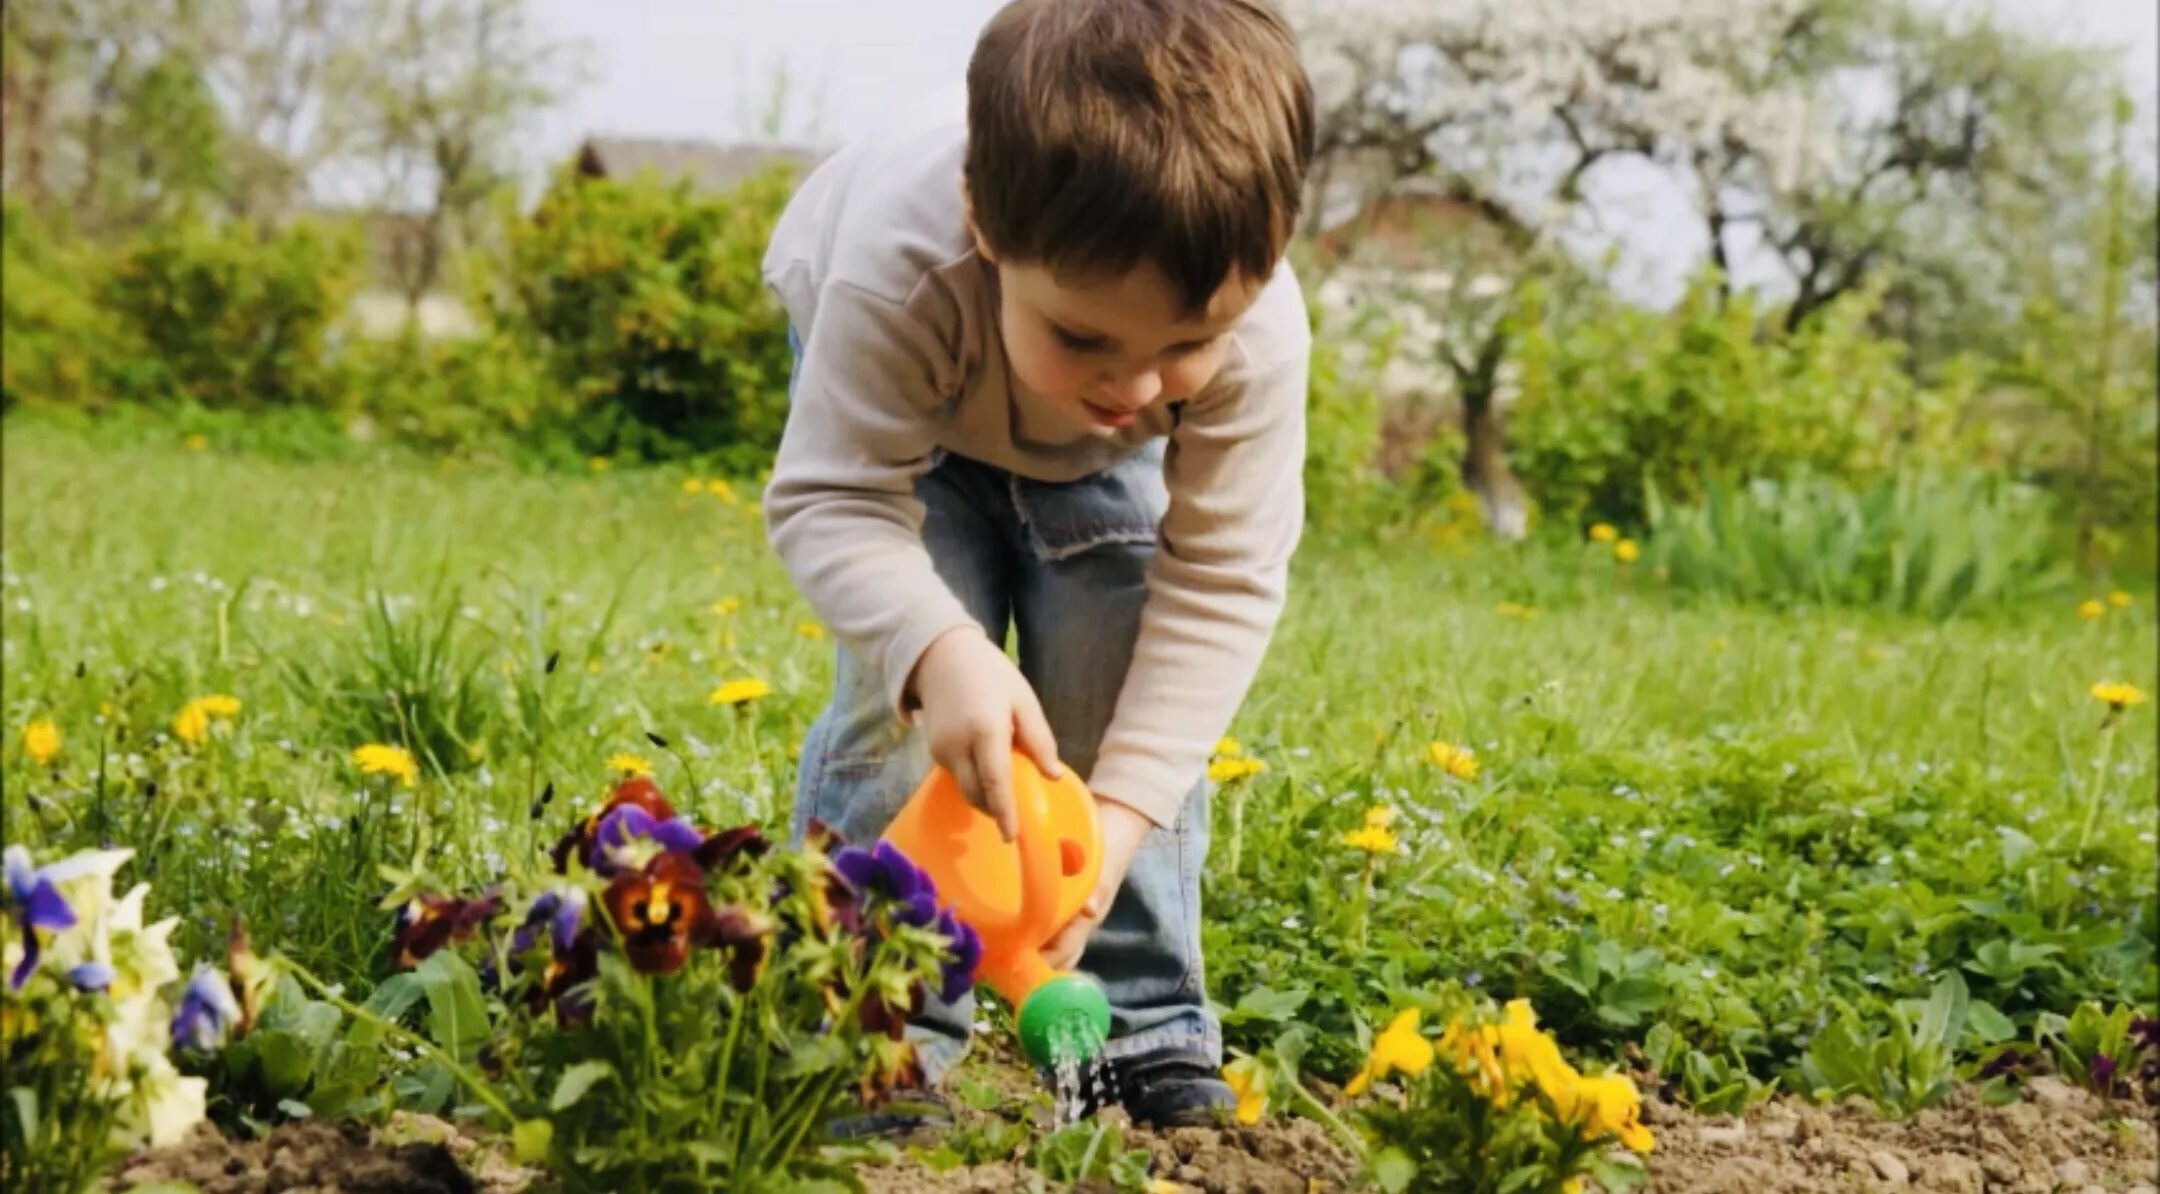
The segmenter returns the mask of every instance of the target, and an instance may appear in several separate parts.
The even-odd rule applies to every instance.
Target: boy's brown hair
[[[1014,0],[993,17],[976,45],[968,71],[968,140],[965,173],[974,225],[1000,258],[1086,276],[1124,272],[1147,260],[1162,269],[1188,309],[1199,311],[1233,270],[1259,280],[1272,272],[1295,226],[1314,136],[1313,96],[1287,25],[1265,0]]]

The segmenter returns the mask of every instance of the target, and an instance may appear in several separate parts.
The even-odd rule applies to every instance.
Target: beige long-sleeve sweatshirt
[[[1233,330],[1233,347],[1215,381],[1179,409],[1150,408],[1135,425],[1112,434],[1076,427],[1016,381],[1002,352],[994,267],[979,258],[964,219],[961,166],[965,140],[964,104],[948,96],[826,160],[805,180],[775,228],[763,269],[804,344],[788,420],[764,502],[770,539],[804,596],[842,642],[881,674],[898,717],[902,690],[924,650],[942,632],[974,621],[938,576],[920,535],[924,512],[913,486],[939,448],[1038,480],[1067,481],[1105,470],[1153,438],[1168,436],[1164,470],[1168,496],[1132,661],[1088,784],[1093,792],[1169,826],[1253,680],[1284,602],[1288,564],[1303,524],[1302,470],[1309,328],[1297,282],[1285,264]]]

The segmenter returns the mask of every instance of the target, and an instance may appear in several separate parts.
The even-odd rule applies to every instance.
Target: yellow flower
[[[772,690],[764,680],[753,678],[740,678],[724,682],[710,694],[709,701],[712,705],[739,706],[771,694]]]
[[[706,488],[709,493],[720,500],[724,504],[732,506],[737,505],[740,499],[730,483],[723,479],[714,479],[706,482]]]
[[[1245,754],[1242,746],[1237,740],[1231,737],[1226,736],[1219,739],[1212,753],[1217,757],[1235,757]]]
[[[49,718],[40,718],[25,725],[21,732],[22,748],[33,764],[39,767],[47,766],[60,754],[62,747],[62,735],[55,722]]]
[[[1581,1076],[1562,1057],[1555,1041],[1536,1027],[1535,1014],[1527,1000],[1516,999],[1506,1005],[1503,1022],[1495,1030],[1499,1055],[1508,1072],[1511,1085],[1534,1084],[1565,1118],[1573,1113],[1575,1092]]]
[[[188,701],[174,718],[171,725],[174,735],[187,745],[199,745],[206,740],[212,719],[229,719],[237,715],[242,705],[238,699],[230,696],[212,694]]]
[[[606,471],[610,466],[610,462],[607,457],[595,455],[589,458],[587,462],[590,471],[596,473]]]
[[[208,449],[207,436],[197,433],[187,435],[183,440],[183,446],[187,452],[198,453]]]
[[[1364,826],[1372,828],[1384,828],[1390,826],[1397,819],[1398,813],[1394,808],[1384,805],[1376,805],[1367,809],[1363,816]]]
[[[741,598],[733,596],[725,596],[714,602],[709,608],[709,612],[716,616],[728,616],[740,610],[741,606]]]
[[[704,488],[704,482],[697,478],[693,477],[681,481],[681,492],[686,495],[695,495],[701,493]]]
[[[1216,758],[1208,766],[1208,779],[1218,786],[1250,778],[1266,769],[1263,761],[1247,757]]]
[[[805,621],[798,624],[796,631],[802,637],[813,642],[823,639],[825,632],[822,624],[812,621]]]
[[[1614,526],[1604,523],[1598,523],[1591,526],[1588,530],[1588,537],[1590,541],[1598,543],[1614,543],[1618,538],[1618,532]]]
[[[408,787],[415,785],[418,775],[418,768],[414,757],[402,747],[382,744],[365,744],[351,751],[351,760],[363,774],[389,776]]]
[[[1225,1065],[1222,1070],[1222,1078],[1236,1096],[1235,1120],[1241,1124],[1250,1125],[1258,1123],[1266,1108],[1269,1090],[1268,1073],[1255,1057],[1244,1057]]]
[[[1527,620],[1534,619],[1538,612],[1535,608],[1509,601],[1503,601],[1496,604],[1495,612],[1501,616],[1521,620]]]
[[[1477,779],[1478,764],[1473,752],[1467,748],[1437,741],[1428,744],[1428,756],[1432,764],[1454,778],[1466,781]]]
[[[1343,844],[1375,856],[1394,853],[1398,844],[1396,836],[1386,826],[1369,824],[1345,833],[1339,838]]]
[[[1633,539],[1621,539],[1613,544],[1614,559],[1623,564],[1632,564],[1640,558],[1640,549]]]
[[[1430,1067],[1435,1057],[1434,1045],[1418,1031],[1420,1012],[1412,1007],[1398,1013],[1387,1028],[1375,1040],[1365,1066],[1344,1086],[1344,1095],[1353,1097],[1364,1092],[1372,1082],[1383,1079],[1396,1070],[1413,1077]]]
[[[1610,1074],[1581,1079],[1575,1086],[1575,1094],[1584,1115],[1583,1126],[1589,1136],[1614,1135],[1627,1148],[1639,1154],[1649,1153],[1654,1145],[1654,1136],[1640,1121],[1640,1099],[1633,1082],[1623,1075]]]
[[[2115,608],[2128,608],[2132,603],[2131,595],[2122,590],[2114,590],[2107,594],[2106,603]]]
[[[652,776],[653,768],[649,761],[637,755],[625,752],[611,755],[607,758],[606,765],[609,770],[624,776]]]
[[[2090,690],[2092,698],[2107,704],[2115,712],[2144,703],[2146,699],[2145,694],[2134,686],[2123,682],[2100,682],[2093,685]]]
[[[2102,618],[2105,614],[2106,608],[2101,601],[2089,599],[2081,603],[2077,608],[2077,613],[2079,617],[2090,620]]]

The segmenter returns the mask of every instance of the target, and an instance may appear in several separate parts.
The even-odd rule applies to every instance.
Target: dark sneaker
[[[874,1109],[861,1110],[833,1120],[827,1126],[828,1137],[836,1141],[899,1138],[926,1131],[936,1132],[951,1129],[955,1123],[950,1104],[944,1095],[934,1090],[918,1088],[898,1091]]]
[[[1161,1128],[1210,1125],[1219,1122],[1236,1107],[1236,1096],[1206,1055],[1182,1050],[1144,1054],[1114,1064],[1117,1102],[1121,1103],[1135,1123]]]

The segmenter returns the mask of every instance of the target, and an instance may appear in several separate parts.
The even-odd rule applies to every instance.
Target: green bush
[[[119,324],[91,296],[84,284],[86,273],[96,267],[94,257],[41,225],[18,200],[9,196],[0,207],[0,270],[6,277],[0,289],[0,407],[82,408],[97,402],[110,366],[109,350],[119,341]]]
[[[337,388],[389,438],[418,448],[461,456],[492,453],[546,426],[555,383],[543,375],[530,347],[497,329],[479,336],[431,340],[409,333],[384,340],[355,340],[339,355]]]
[[[303,222],[270,229],[235,222],[213,223],[186,219],[149,226],[114,249],[93,290],[122,326],[112,359],[129,366],[117,372],[113,397],[155,402],[184,400],[209,409],[258,410],[326,405],[334,399],[327,353],[330,328],[345,310],[357,281],[358,246],[349,234]]]
[[[786,316],[763,284],[759,265],[775,221],[790,191],[789,177],[778,171],[751,179],[726,196],[705,197],[651,180],[561,179],[529,218],[510,222],[500,275],[492,281],[490,304],[498,333],[533,345],[559,396],[540,415],[560,421],[575,454],[647,460],[711,455],[733,471],[751,472],[769,460],[784,425],[791,357],[786,340]]]
[[[1916,386],[1903,367],[1904,346],[1867,330],[1871,299],[1860,295],[1833,303],[1792,334],[1776,329],[1744,294],[1724,299],[1704,280],[1667,314],[1599,300],[1575,318],[1549,316],[1541,286],[1529,285],[1515,320],[1520,396],[1510,419],[1510,463],[1549,523],[1575,527],[1598,521],[1639,528],[1645,519],[1644,496],[1653,488],[1683,504],[1701,497],[1710,475],[1781,476],[1802,468],[1830,477],[1857,478],[1878,474],[1905,458],[1932,459],[1948,452],[1950,396]]]
[[[1826,478],[1802,476],[1786,482],[1758,479],[1740,485],[1710,478],[1696,504],[1669,504],[1652,490],[1647,507],[1651,535],[1644,558],[1676,587],[1751,601],[1867,606],[1940,617],[2058,591],[2067,579],[2052,503],[2044,493],[1994,473],[1937,474],[1913,472],[1881,479],[1858,491]]]

